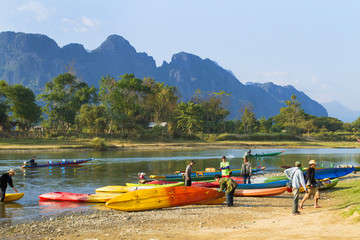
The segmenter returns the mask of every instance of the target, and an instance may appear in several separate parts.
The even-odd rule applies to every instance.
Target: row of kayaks
[[[217,204],[224,201],[224,192],[218,192],[215,182],[193,182],[192,187],[181,186],[184,182],[164,184],[127,184],[127,186],[107,186],[96,189],[96,194],[81,194],[62,192],[55,192],[43,194],[39,196],[40,200],[54,200],[63,201],[86,202],[105,202],[107,207],[124,211],[138,211],[169,207],[180,206],[192,204]],[[283,193],[287,190],[286,183],[289,180],[278,180],[284,176],[278,177],[270,177],[266,178],[262,177],[252,179],[255,184],[242,184],[239,177],[233,177],[235,181],[239,181],[238,188],[235,190],[234,197],[262,197],[279,195]],[[322,176],[328,178],[328,176],[334,176],[341,177],[352,172],[351,169],[325,169],[320,171],[318,176]],[[333,187],[339,182],[338,178],[323,180],[320,189]],[[210,188],[200,184],[210,184],[214,184]]]

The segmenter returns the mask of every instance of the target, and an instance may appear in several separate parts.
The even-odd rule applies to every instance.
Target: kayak
[[[24,196],[24,193],[8,193],[10,194],[5,194],[4,202],[11,202],[16,201],[20,199]]]
[[[182,182],[177,182],[179,183],[175,183],[166,185],[154,185],[152,186],[147,184],[143,184],[140,186],[135,186],[131,187],[125,186],[107,186],[96,189],[95,188],[95,192],[106,192],[119,193],[123,193],[130,192],[138,190],[156,188],[163,188],[167,187],[184,185],[184,183]]]
[[[121,193],[112,193],[82,194],[77,193],[61,192],[49,192],[51,193],[47,193],[39,195],[39,199],[42,201],[54,200],[57,201],[62,201],[83,202],[95,202],[97,203],[106,202],[111,199],[120,195]]]
[[[220,197],[220,198],[213,200],[201,203],[198,204],[202,205],[217,205],[223,203],[226,199],[226,197]]]
[[[265,153],[248,154],[246,156],[251,158],[254,157],[261,157],[272,156],[276,156],[281,154],[285,152],[286,151],[281,151],[281,152]]]
[[[216,171],[218,172],[193,172],[191,175],[191,177],[192,181],[201,180],[207,180],[214,179],[214,176],[218,174],[221,175],[221,171]],[[181,173],[177,174],[169,175],[150,175],[149,177],[153,179],[163,180],[176,181],[183,181],[183,174]],[[241,169],[234,169],[236,170],[231,170],[232,174],[232,176],[239,176],[241,173]],[[254,168],[253,167],[252,172],[255,173],[261,171],[265,169],[265,167],[258,166],[260,167]]]
[[[319,185],[319,190],[324,189],[332,188],[333,187],[337,185],[339,181],[339,179],[337,178],[333,179],[324,180],[320,181],[321,185],[320,187]],[[300,192],[304,192],[304,190],[301,186],[300,191]]]
[[[126,186],[131,187],[147,186],[156,187],[165,187],[164,184],[148,183],[144,184],[138,183],[126,183]],[[184,185],[184,182],[174,182],[170,184],[173,186],[179,186]],[[169,186],[169,184],[166,185]]]
[[[207,188],[195,187],[178,186],[174,187],[156,188],[140,190],[132,192],[129,192],[114,198],[106,202],[106,207],[118,210],[127,211],[141,211],[180,206],[203,203],[218,199],[224,196],[224,192],[218,192],[218,190],[211,189]]]
[[[315,168],[315,179],[319,180],[326,179],[332,179],[342,177],[347,175],[355,171],[355,168],[353,167],[349,168]],[[303,172],[306,177],[306,169],[302,169]],[[285,179],[287,179],[286,175],[282,177]]]
[[[256,197],[275,196],[284,193],[287,189],[286,185],[285,187],[272,188],[258,189],[236,189],[234,193],[234,197],[238,197],[242,196],[247,197]]]
[[[285,187],[287,182],[290,180],[279,180],[281,181],[276,181],[267,183],[263,183],[245,184],[238,184],[237,188],[235,189],[259,189],[272,188]]]
[[[80,164],[85,163],[94,159],[95,158],[89,158],[91,159],[77,160],[67,160],[63,159],[58,162],[48,161],[49,162],[45,164],[27,165],[21,166],[21,168],[31,168],[44,167],[61,166],[76,165]]]

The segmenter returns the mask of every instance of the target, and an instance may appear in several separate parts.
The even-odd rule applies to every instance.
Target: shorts
[[[312,188],[308,188],[308,193],[305,195],[308,195],[309,199],[311,196],[314,196],[314,199],[318,199],[320,198],[319,189],[318,187],[314,187]]]

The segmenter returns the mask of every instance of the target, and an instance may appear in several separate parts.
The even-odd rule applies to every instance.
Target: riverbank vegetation
[[[165,85],[150,78],[139,79],[130,74],[126,74],[117,78],[105,75],[99,82],[99,89],[77,80],[75,75],[70,73],[64,73],[46,83],[44,92],[37,96],[28,88],[19,84],[9,85],[4,81],[0,81],[0,136],[2,140],[9,139],[51,139],[55,141],[85,139],[97,139],[92,145],[104,149],[105,145],[104,141],[110,142],[114,139],[129,142],[161,142],[192,141],[207,142],[230,141],[301,141],[313,142],[320,141],[334,141],[357,142],[360,137],[360,117],[352,123],[344,123],[338,119],[330,117],[322,117],[306,114],[294,95],[285,103],[285,107],[281,108],[278,115],[267,118],[255,115],[251,103],[239,103],[239,117],[235,119],[229,119],[230,113],[227,109],[231,96],[225,92],[195,92],[192,98],[186,101],[179,101],[180,97],[176,88]]]

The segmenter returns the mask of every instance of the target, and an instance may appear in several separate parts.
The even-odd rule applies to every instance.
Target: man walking
[[[294,198],[293,199],[292,214],[295,215],[300,215],[300,213],[298,210],[299,190],[302,185],[303,189],[307,192],[308,191],[305,184],[305,181],[303,173],[300,168],[302,164],[298,161],[295,162],[295,167],[290,168],[285,170],[284,172],[289,180],[292,182],[292,190]]]
[[[193,161],[191,161],[187,167],[185,171],[184,178],[185,187],[186,186],[191,186],[191,180],[192,166],[196,163]]]
[[[12,176],[16,174],[15,170],[11,169],[7,172],[9,173],[2,174],[0,178],[0,201],[3,202],[5,198],[6,190],[8,183],[9,185],[9,186],[13,188],[16,193],[18,193],[18,192],[13,185],[12,178]]]

